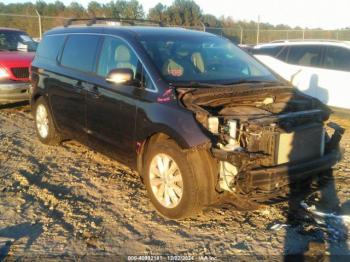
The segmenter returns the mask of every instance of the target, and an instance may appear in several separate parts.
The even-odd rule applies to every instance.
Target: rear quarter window
[[[65,40],[65,36],[63,35],[48,35],[43,38],[38,47],[36,55],[39,57],[42,57],[51,60],[56,60],[59,52],[61,49],[63,45]]]
[[[326,69],[337,70],[346,71],[350,71],[350,49],[349,49],[341,47],[328,46],[326,52],[324,62],[324,66]]]
[[[61,65],[73,69],[84,72],[94,72],[94,65],[100,37],[96,35],[69,35],[64,48],[61,60]]]

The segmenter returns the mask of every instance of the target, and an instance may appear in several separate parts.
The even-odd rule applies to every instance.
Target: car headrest
[[[129,48],[124,45],[121,45],[117,47],[115,51],[115,59],[118,63],[123,62],[129,62],[131,58],[131,56]]]

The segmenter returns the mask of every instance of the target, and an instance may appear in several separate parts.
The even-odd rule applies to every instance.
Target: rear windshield
[[[170,83],[190,82],[194,81],[199,82],[224,84],[233,83],[241,81],[278,81],[268,69],[254,59],[232,43],[229,40],[215,36],[202,36],[198,37],[178,36],[164,36],[148,35],[140,37],[141,42],[143,46],[161,75]]]

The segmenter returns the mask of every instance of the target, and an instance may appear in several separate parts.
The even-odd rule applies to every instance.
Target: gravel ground
[[[116,256],[139,255],[166,255],[189,256],[184,258],[205,259],[205,255],[221,260],[233,258],[244,261],[258,260],[262,259],[280,261],[287,254],[296,254],[308,256],[349,255],[347,224],[343,221],[319,221],[299,206],[291,208],[291,201],[278,202],[271,205],[261,205],[258,210],[239,212],[227,206],[208,209],[195,218],[182,221],[171,221],[160,217],[154,210],[147,197],[145,188],[136,173],[124,166],[74,141],[64,142],[60,147],[49,147],[41,144],[36,137],[28,105],[17,108],[4,108],[0,110],[0,260],[45,258],[74,260],[78,259],[93,260],[113,260]],[[345,152],[344,160],[335,167],[333,177],[318,186],[318,190],[305,200],[310,205],[315,204],[318,210],[346,215],[350,213],[350,164],[350,132],[346,132],[342,142]],[[344,116],[331,119],[350,129],[350,119]]]

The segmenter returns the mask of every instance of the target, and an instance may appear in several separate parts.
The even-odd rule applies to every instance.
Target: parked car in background
[[[255,56],[258,59],[295,86],[303,92],[317,98],[324,103],[330,106],[337,108],[350,109],[350,43],[342,41],[308,40],[303,41],[279,41],[267,44],[256,45],[251,51]]]
[[[37,135],[41,142],[50,145],[59,144],[62,139],[72,138],[114,158],[138,171],[142,177],[151,200],[158,212],[167,218],[178,219],[194,215],[203,208],[219,201],[223,197],[234,193],[255,200],[269,198],[283,191],[290,184],[321,175],[323,170],[328,170],[340,159],[339,146],[342,130],[334,124],[335,132],[331,139],[326,133],[324,122],[329,119],[330,110],[319,101],[292,88],[263,65],[228,40],[208,33],[176,28],[155,27],[94,25],[98,18],[88,21],[88,25],[71,26],[69,21],[65,27],[53,29],[46,33],[41,42],[32,65],[32,91],[31,102]]]
[[[0,104],[23,101],[28,100],[29,96],[28,92],[30,83],[29,70],[30,65],[34,57],[37,46],[37,43],[29,36],[24,32],[16,29],[4,28],[0,28]]]

